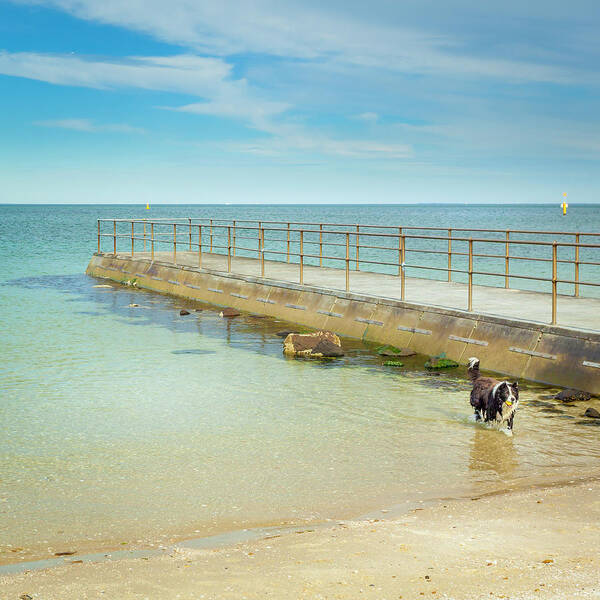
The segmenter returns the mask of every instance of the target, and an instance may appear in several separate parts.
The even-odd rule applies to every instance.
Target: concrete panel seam
[[[397,329],[399,330],[426,335],[432,335],[432,331],[430,330],[416,328],[403,326],[398,324]]]
[[[223,292],[223,291],[218,289],[212,288],[207,287],[207,290],[211,292],[216,293],[222,294]]]
[[[555,355],[534,351],[519,348],[515,347],[509,347],[509,351],[524,354],[535,357],[543,358],[551,360],[556,360],[557,356]]]
[[[275,301],[265,298],[256,298],[257,302],[259,302],[267,304],[275,304]]]
[[[472,338],[468,338],[452,335],[448,335],[448,339],[461,342],[464,342],[468,344],[472,344],[484,346],[488,346],[488,342],[487,341],[477,340]]]
[[[360,317],[355,317],[355,321],[379,326],[383,326],[384,324],[383,322],[371,319],[364,318]]]
[[[338,313],[327,311],[320,309],[319,308],[316,312],[320,314],[321,314],[337,318],[343,318],[344,315]]]
[[[230,292],[230,296],[236,297],[242,299],[248,299],[248,296],[246,295],[241,294],[232,292]]]
[[[582,365],[588,367],[596,368],[600,369],[600,363],[598,363],[590,361],[584,361],[583,360]]]
[[[146,277],[146,274],[144,273],[140,273],[136,272],[135,275],[139,277]]]
[[[306,310],[306,306],[291,304],[287,303],[285,306],[288,308],[299,310]]]
[[[155,276],[151,276],[151,279],[158,281],[163,281],[162,278]]]
[[[203,289],[199,286],[198,286],[188,283],[184,283],[185,286],[194,289],[199,290]]]
[[[180,285],[178,281],[174,280],[170,280],[170,279],[166,281],[169,283],[175,285]]]

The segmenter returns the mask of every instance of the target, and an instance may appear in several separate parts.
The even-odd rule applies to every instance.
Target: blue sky
[[[565,191],[571,202],[600,203],[600,9],[596,1],[437,0],[305,1],[97,0],[0,1],[0,202],[174,202],[560,202]]]

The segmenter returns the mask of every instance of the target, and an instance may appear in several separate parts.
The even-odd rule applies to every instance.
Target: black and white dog
[[[477,421],[494,422],[500,425],[506,423],[507,429],[512,432],[514,417],[519,403],[519,391],[517,382],[499,381],[493,378],[481,376],[479,368],[480,364],[479,358],[473,357],[469,359],[468,373],[473,385],[469,402],[475,411],[475,417]]]

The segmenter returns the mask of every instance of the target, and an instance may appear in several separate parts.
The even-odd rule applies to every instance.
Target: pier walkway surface
[[[473,313],[526,321],[532,323],[548,324],[551,320],[552,298],[551,293],[537,292],[478,285],[473,285]],[[468,285],[463,283],[439,281],[430,279],[407,277],[405,281],[405,302],[452,309],[466,312],[468,299]],[[600,331],[600,299],[559,295],[557,305],[557,326],[579,330],[595,332]],[[364,271],[350,271],[350,293],[397,300],[401,300],[400,278],[396,276]],[[327,267],[303,265],[303,284],[334,291],[345,291],[346,270]],[[265,280],[299,285],[299,264],[264,259]],[[257,278],[261,276],[261,264],[258,259],[235,256],[231,260],[231,273]],[[202,252],[202,269],[228,273],[227,255]],[[177,266],[198,267],[198,252],[177,252],[176,262]],[[154,261],[173,264],[173,252],[154,252]],[[151,259],[150,252],[135,252],[134,259]],[[125,253],[117,253],[118,258],[130,259],[132,255]]]

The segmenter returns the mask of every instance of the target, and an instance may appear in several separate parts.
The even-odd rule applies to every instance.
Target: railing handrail
[[[355,236],[383,237],[387,238],[422,239],[444,241],[456,241],[490,243],[507,243],[506,239],[445,236],[412,235],[401,233],[368,233],[353,231],[334,231],[319,229],[288,230],[292,232],[315,233],[333,235],[343,235],[347,234]],[[555,242],[558,246],[588,248],[600,248],[600,244],[588,244],[579,242],[523,240],[509,239],[509,244],[552,246]],[[157,222],[153,220],[119,219],[98,219],[103,222],[134,223],[140,223],[164,225],[180,225],[176,221],[162,222]],[[288,228],[264,227],[255,227],[246,226],[239,228],[248,231],[258,231],[265,230],[286,232]],[[226,229],[234,225],[204,224],[193,223],[190,225],[195,227],[199,226]],[[580,233],[575,235],[600,235],[591,233]],[[305,243],[318,243],[306,239]],[[114,234],[101,234],[112,237]],[[130,237],[126,234],[119,234],[123,236]],[[187,221],[181,225],[188,225]],[[389,250],[396,250],[390,246]],[[475,231],[487,231],[485,230],[471,230]],[[444,227],[438,230],[445,230]]]
[[[236,224],[243,223],[280,224],[299,225],[319,225],[333,227],[340,227],[413,230],[426,231],[453,231],[499,233],[506,233],[544,235],[565,235],[600,236],[600,232],[568,231],[534,230],[502,229],[443,227],[430,227],[390,225],[332,223],[328,222],[311,222],[276,220],[244,219],[212,219],[205,217],[185,217],[163,218],[152,217],[154,218],[121,218],[117,219],[105,218],[97,219],[101,222],[138,222],[143,223],[170,224],[180,221],[185,224],[199,225],[198,221],[208,221],[202,224],[210,225],[211,220],[214,227],[224,227],[228,225],[218,225],[222,223]],[[346,231],[323,231],[323,233],[346,233]],[[356,229],[347,231],[349,233],[356,233]],[[287,230],[287,228],[270,228],[275,229]],[[254,229],[250,227],[241,227],[245,229]],[[376,235],[374,234],[363,233],[367,235]],[[299,229],[294,229],[293,231],[299,231]]]

